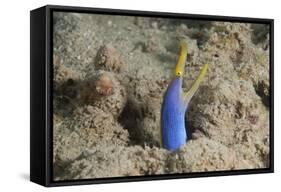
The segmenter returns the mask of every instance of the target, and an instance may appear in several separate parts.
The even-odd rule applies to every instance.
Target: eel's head
[[[183,92],[181,89],[181,96],[184,106],[186,107],[193,96],[198,89],[201,82],[206,73],[208,68],[208,64],[205,64],[202,69],[201,69],[199,74],[193,83],[190,89],[186,92]],[[174,74],[175,76],[175,78],[180,78],[180,82],[182,81],[184,74],[185,63],[187,58],[187,44],[186,40],[181,40],[180,43],[180,51],[177,64],[176,65]]]
[[[181,40],[180,43],[180,50],[181,48],[180,53],[178,59],[178,61],[175,68],[175,74],[173,74],[177,77],[178,77],[182,78],[184,74],[185,60],[186,62],[187,54],[187,42],[183,40]]]

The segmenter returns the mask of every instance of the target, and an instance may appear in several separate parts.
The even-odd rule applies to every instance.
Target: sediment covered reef
[[[54,180],[77,179],[175,173],[264,168],[269,166],[269,32],[266,26],[259,24],[252,24],[190,20],[179,20],[86,14],[60,13],[54,12],[54,53],[53,57],[54,71],[54,115],[53,148]],[[163,95],[171,79],[178,55],[178,37],[186,37],[189,46],[184,81],[184,89],[188,89],[204,63],[209,63],[208,72],[198,91],[190,103],[186,118],[189,141],[178,151],[170,152],[160,147],[160,114]]]

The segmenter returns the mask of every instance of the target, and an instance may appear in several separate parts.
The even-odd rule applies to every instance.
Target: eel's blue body
[[[165,94],[162,105],[161,114],[161,138],[162,146],[166,149],[170,151],[174,151],[178,149],[187,142],[187,130],[185,124],[185,114],[188,107],[189,102],[197,90],[202,80],[206,73],[209,64],[205,64],[201,70],[198,76],[192,85],[188,92],[182,92],[182,82],[187,52],[187,45],[185,41],[182,41],[180,45],[181,47],[181,51],[179,57],[178,62],[175,68],[175,76],[168,87]]]
[[[176,150],[186,143],[187,135],[187,134],[185,126],[185,113],[187,108],[187,104],[185,104],[182,100],[181,92],[182,86],[182,78],[180,77],[175,77],[170,84],[166,92],[162,106],[161,112],[162,116],[161,115],[162,138],[162,144],[165,149],[172,151]]]

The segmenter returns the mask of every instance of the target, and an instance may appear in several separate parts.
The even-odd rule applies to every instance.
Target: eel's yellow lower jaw
[[[189,92],[185,93],[185,98],[186,102],[190,102],[189,101],[193,96],[198,89],[200,84],[201,83],[203,79],[206,74],[208,68],[208,64],[205,64],[200,71],[200,72],[196,79],[193,83],[191,87],[188,91]]]
[[[177,64],[175,68],[175,76],[180,77],[182,77],[184,72],[185,63],[187,55],[187,45],[186,41],[182,40],[180,43],[180,50],[181,48]]]

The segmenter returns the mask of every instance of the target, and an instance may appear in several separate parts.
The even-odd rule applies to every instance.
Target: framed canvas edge
[[[253,18],[245,17],[218,16],[214,15],[204,15],[180,13],[158,12],[131,10],[111,9],[67,6],[53,5],[47,5],[41,8],[45,8],[46,12],[46,61],[45,65],[46,67],[46,77],[45,81],[46,85],[46,95],[47,95],[45,104],[46,108],[46,123],[45,132],[46,136],[45,147],[46,151],[45,182],[45,186],[49,187],[62,186],[91,184],[114,183],[124,182],[147,181],[155,180],[174,179],[205,177],[242,175],[266,173],[274,173],[274,19]],[[180,174],[150,175],[144,176],[113,177],[107,178],[88,179],[68,180],[54,181],[53,176],[53,149],[52,136],[53,132],[52,111],[52,85],[53,81],[52,50],[53,49],[52,36],[53,27],[52,24],[52,12],[55,11],[89,13],[109,14],[118,15],[154,17],[177,18],[205,20],[211,20],[231,22],[245,22],[252,23],[269,24],[270,28],[270,157],[269,168],[257,169],[232,170],[205,172],[196,172]]]
[[[46,7],[40,7],[40,8],[30,11],[30,181],[34,182],[41,185],[47,185],[46,180],[46,171],[48,167],[46,160],[48,156],[48,150],[46,150],[47,146],[45,142],[48,138],[46,136],[46,130],[47,119],[45,115],[46,113],[46,86],[46,76],[45,76],[47,64],[45,60],[47,56],[46,51],[47,48],[46,43]]]

